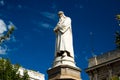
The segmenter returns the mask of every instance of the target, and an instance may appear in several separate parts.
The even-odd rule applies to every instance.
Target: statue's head
[[[60,18],[64,16],[64,12],[63,11],[59,11],[58,14],[58,15]]]
[[[63,11],[59,11],[58,14],[58,15],[63,14],[65,13]]]

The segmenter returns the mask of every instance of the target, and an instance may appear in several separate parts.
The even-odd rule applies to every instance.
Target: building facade
[[[27,70],[28,74],[30,78],[30,80],[45,80],[44,74],[31,70],[30,70],[20,67],[18,71],[19,71],[20,75],[23,76],[25,70]]]
[[[87,67],[86,71],[89,76],[90,80],[120,80],[120,49],[115,50],[111,51],[110,51],[101,55],[90,58],[89,60],[88,69]]]

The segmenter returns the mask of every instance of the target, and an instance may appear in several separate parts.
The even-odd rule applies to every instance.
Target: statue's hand
[[[54,32],[58,32],[59,28],[59,27],[58,23],[57,25],[54,29]]]
[[[54,32],[57,33],[58,31],[57,27],[56,29],[55,27]]]

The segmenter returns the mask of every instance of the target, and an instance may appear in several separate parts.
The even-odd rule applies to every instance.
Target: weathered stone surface
[[[120,50],[113,50],[115,51],[111,51],[102,55],[96,57],[97,62],[98,62],[96,65],[92,63],[96,62],[94,60],[96,59],[93,58],[90,59],[88,68],[86,70],[87,74],[88,73],[90,80],[110,80],[115,77],[120,78]]]
[[[71,66],[65,65],[61,65],[56,67],[55,67],[51,69],[50,69],[47,71],[49,80],[81,80],[81,78],[80,74],[81,70],[79,68]]]

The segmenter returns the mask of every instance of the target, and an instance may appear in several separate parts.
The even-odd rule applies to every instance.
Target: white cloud
[[[75,8],[83,9],[85,7],[81,4],[75,4]]]
[[[40,26],[46,28],[54,28],[49,24],[44,22],[40,22],[39,25]]]
[[[44,22],[32,21],[33,23],[34,24],[39,27],[49,29],[53,29],[53,26],[50,24],[46,22]]]
[[[57,11],[57,7],[56,3],[53,2],[51,8],[55,11]]]
[[[52,6],[53,9],[57,9],[56,6],[57,8],[56,4],[53,3]]]
[[[80,10],[81,9],[85,7],[82,5],[79,6]]]
[[[52,20],[57,21],[58,17],[57,18],[57,14],[48,12],[41,12],[41,15],[44,16],[44,17],[50,19],[48,20]],[[53,27],[50,23],[46,22],[37,22],[37,24],[39,27],[48,28],[46,29],[51,29],[52,28],[53,30]]]
[[[87,56],[85,56],[85,60],[88,61],[89,60]]]
[[[6,25],[2,19],[0,19],[0,35],[4,33],[4,31],[7,31],[7,29]]]
[[[48,12],[41,12],[41,15],[49,19],[57,21],[57,14],[52,13]]]
[[[20,9],[22,8],[22,5],[18,4],[20,5],[16,6]]]
[[[0,5],[3,6],[5,5],[4,0],[0,0]]]
[[[9,22],[8,29],[11,29],[9,28],[14,27],[16,30],[17,28],[10,20]]]
[[[16,36],[12,36],[11,39],[12,42],[17,42],[16,38],[14,37]]]
[[[10,21],[9,20],[9,25],[5,24],[5,23],[1,18],[0,20],[0,37],[5,35],[4,32],[6,31],[7,33],[7,29],[10,29],[12,25],[13,26],[15,27],[15,25]],[[8,46],[3,43],[1,44],[0,45],[0,54],[4,55],[5,54],[9,51],[9,50]],[[8,37],[6,41],[9,42],[16,42],[16,39],[14,35],[10,36],[9,39]]]
[[[0,54],[4,54],[3,55],[7,53],[7,49],[8,49],[6,45],[5,45],[1,47],[0,45]]]

